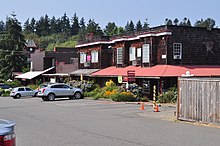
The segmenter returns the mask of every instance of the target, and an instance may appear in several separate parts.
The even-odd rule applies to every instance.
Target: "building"
[[[24,80],[22,81],[30,80],[29,83],[35,83],[40,80],[42,82],[63,82],[64,80],[69,78],[69,73],[74,71],[78,69],[78,59],[77,50],[74,48],[56,47],[55,46],[54,51],[45,51],[40,49],[30,54],[31,70],[30,72],[20,75],[15,78],[20,79]],[[31,78],[30,76],[31,73]]]
[[[193,76],[220,76],[220,29],[212,29],[183,26],[161,26],[152,28],[147,31],[115,38],[111,38],[108,40],[99,40],[77,45],[76,47],[79,51],[79,67],[89,69],[100,69],[100,70],[90,75],[93,77],[101,84],[110,78],[117,82],[118,75],[119,76],[127,77],[128,71],[135,71],[135,82],[142,86],[147,95],[151,97],[152,95],[153,85],[157,85],[157,91],[160,92],[167,89],[172,86],[177,85],[177,78],[185,73],[194,72]],[[199,70],[206,73],[205,75],[194,70]],[[109,74],[111,70],[112,74]],[[167,74],[166,71],[170,71]]]

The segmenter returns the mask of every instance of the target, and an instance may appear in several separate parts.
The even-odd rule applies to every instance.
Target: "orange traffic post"
[[[157,104],[154,109],[154,112],[159,112],[159,106]]]
[[[145,110],[144,103],[142,101],[140,104],[140,110]]]

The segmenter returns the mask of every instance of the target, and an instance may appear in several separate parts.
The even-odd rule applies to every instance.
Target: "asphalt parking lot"
[[[51,102],[47,102],[43,101],[39,98],[24,98],[16,100],[9,97],[0,97],[0,117],[3,118],[12,120],[16,122],[16,128],[15,128],[17,144],[19,146],[90,146],[101,146],[105,145],[114,146],[152,146],[156,145],[163,146],[168,146],[173,145],[177,146],[181,145],[206,146],[218,145],[220,141],[218,137],[220,132],[218,128],[199,126],[180,122],[176,122],[174,114],[175,110],[175,106],[160,106],[160,112],[153,112],[152,104],[148,103],[145,107],[145,110],[140,110],[140,104],[120,103],[106,101],[85,99],[79,100],[62,99]]]

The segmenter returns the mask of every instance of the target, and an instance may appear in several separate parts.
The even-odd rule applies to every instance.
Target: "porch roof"
[[[144,77],[144,78],[149,77],[181,77],[183,74],[183,76],[187,73],[185,72],[190,72],[191,77],[192,76],[204,77],[219,76],[220,78],[220,66],[183,66],[165,65],[155,65],[157,66],[149,67],[142,67],[130,66],[123,68],[118,68],[114,66],[103,69],[92,74],[91,75],[91,76],[102,77],[112,77],[123,76],[127,76],[127,71],[132,70],[136,71],[135,72],[135,75],[137,78]]]
[[[23,74],[19,75],[15,77],[15,78],[19,79],[17,78],[24,79],[30,79],[30,80],[38,76],[51,70],[55,68],[56,67],[53,67],[49,68],[43,71],[33,71],[27,72]]]
[[[89,76],[93,73],[100,70],[101,69],[79,69],[70,73],[69,74],[71,75],[80,76],[81,74],[85,76]]]

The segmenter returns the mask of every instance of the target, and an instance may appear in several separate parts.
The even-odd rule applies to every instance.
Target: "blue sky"
[[[29,18],[33,17],[37,20],[39,20],[40,16],[44,16],[46,13],[51,19],[53,15],[57,18],[61,17],[66,12],[67,16],[71,18],[75,12],[79,18],[84,17],[87,23],[90,18],[95,20],[95,22],[99,23],[102,28],[104,28],[108,22],[115,22],[119,26],[125,26],[128,21],[132,20],[135,24],[139,19],[143,23],[147,18],[151,27],[160,25],[164,24],[166,18],[173,20],[177,17],[181,22],[184,17],[190,18],[192,24],[194,24],[196,20],[205,19],[209,17],[215,20],[218,27],[220,27],[220,9],[219,11],[220,1],[218,0],[214,0],[210,1],[204,0],[183,0],[181,1],[175,0],[115,0],[56,0],[58,1],[52,0],[2,0],[0,7],[0,20],[5,21],[6,16],[10,16],[10,14],[14,11],[17,16],[17,18],[22,24]]]

